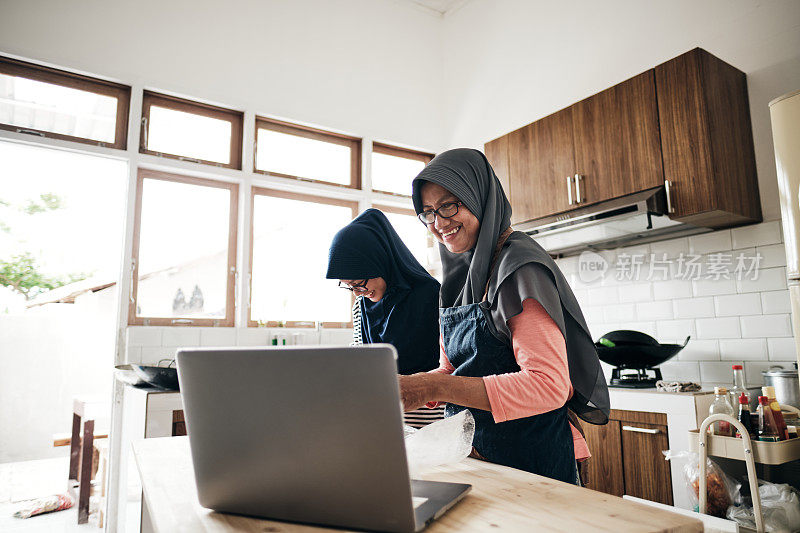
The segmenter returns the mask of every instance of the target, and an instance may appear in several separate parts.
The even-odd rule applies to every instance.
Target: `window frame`
[[[291,179],[306,182],[317,183],[358,190],[362,188],[361,174],[362,142],[360,138],[301,125],[260,116],[256,116],[254,134],[253,173]],[[350,166],[350,184],[333,183],[329,181],[258,169],[257,164],[258,142],[258,129],[265,129],[285,134],[292,135],[349,147],[351,151]]]
[[[143,90],[141,129],[139,152],[145,154],[219,167],[242,170],[243,132],[244,116],[243,112],[164,94],[148,90]],[[228,164],[147,149],[150,123],[150,110],[153,105],[168,109],[221,120],[231,123],[230,160]]]
[[[83,137],[61,134],[33,128],[25,128],[9,124],[0,123],[0,129],[14,132],[31,134],[46,138],[50,138],[69,141],[122,150],[127,150],[128,119],[130,110],[131,90],[130,86],[57,69],[43,66],[2,56],[0,56],[0,73],[8,75],[98,94],[117,98],[117,110],[115,122],[115,135],[113,144]]]
[[[128,326],[196,326],[234,327],[235,323],[236,281],[238,271],[236,266],[238,219],[238,197],[239,185],[235,183],[187,176],[143,168],[139,168],[137,172],[134,224],[132,244],[132,258],[130,300],[128,311]],[[154,317],[137,316],[139,260],[143,189],[144,179],[154,179],[230,190],[228,248],[225,316],[221,318]]]
[[[351,207],[352,219],[357,218],[359,209],[358,201],[345,200],[304,193],[293,192],[253,185],[251,189],[250,202],[250,236],[249,257],[248,262],[250,275],[249,279],[247,309],[247,327],[259,327],[258,322],[252,319],[252,282],[254,239],[255,200],[256,196],[265,196],[345,207]],[[305,320],[294,321],[266,320],[265,325],[270,328],[282,327],[291,328],[315,328],[318,322]],[[319,322],[320,328],[353,328],[352,318],[349,322]],[[354,294],[351,298],[351,308],[355,301]]]
[[[384,143],[373,141],[372,146],[372,153],[376,153],[420,161],[427,165],[435,156],[435,154],[399,147]],[[373,192],[404,198],[411,198],[411,195],[406,195],[394,192],[373,188]]]

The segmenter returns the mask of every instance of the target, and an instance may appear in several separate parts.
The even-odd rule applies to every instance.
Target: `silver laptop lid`
[[[414,531],[415,523],[402,429],[402,411],[396,374],[395,349],[388,344],[357,347],[303,347],[180,349],[177,354],[178,371],[200,503],[205,507],[221,511],[299,522],[386,531]]]

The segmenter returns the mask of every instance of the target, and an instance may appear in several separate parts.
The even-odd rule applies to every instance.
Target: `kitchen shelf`
[[[754,461],[761,464],[778,465],[800,459],[800,437],[778,442],[764,442],[751,439]],[[746,460],[741,438],[712,435],[707,436],[707,455],[739,460]],[[689,438],[691,450],[697,453],[699,448],[698,441],[699,429],[689,430]]]

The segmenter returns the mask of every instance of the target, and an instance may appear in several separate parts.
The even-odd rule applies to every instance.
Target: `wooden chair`
[[[105,396],[78,396],[73,399],[73,421],[70,448],[69,485],[71,492],[78,486],[78,524],[88,523],[89,513],[89,501],[92,476],[95,420],[106,420],[110,418],[110,398]],[[83,425],[83,436],[81,439],[81,425]]]

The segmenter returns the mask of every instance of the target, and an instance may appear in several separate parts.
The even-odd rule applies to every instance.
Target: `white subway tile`
[[[762,312],[760,295],[756,293],[750,293],[748,294],[742,294],[719,296],[714,297],[715,314],[719,317],[747,315],[754,315]]]
[[[762,306],[762,311],[764,314],[791,313],[791,303],[788,289],[787,290],[774,291],[764,292],[760,294]]]
[[[752,292],[761,292],[787,289],[787,283],[785,267],[778,267],[774,268],[759,269],[757,279],[751,279],[752,274],[740,280],[736,279],[737,292],[741,293]]]
[[[696,337],[697,334],[694,320],[663,320],[657,322],[657,333],[656,337],[659,339],[684,339],[688,336]]]
[[[719,340],[704,340],[690,339],[685,348],[679,352],[677,356],[680,361],[701,361],[720,360]],[[679,342],[676,338],[675,342],[682,343],[682,338]]]
[[[688,362],[671,360],[659,365],[664,380],[669,381],[687,381],[696,382],[700,381],[701,377],[699,365],[697,362]]]
[[[176,358],[176,347],[165,347],[141,347],[141,358],[140,360],[143,365],[157,366],[159,361],[164,360],[170,360]]]
[[[242,346],[265,346],[269,345],[269,340],[268,329],[266,328],[248,327],[250,328],[237,328],[237,345]]]
[[[748,338],[765,337],[792,337],[792,326],[789,314],[777,314],[775,315],[767,315],[740,317],[741,325],[742,337]]]
[[[766,360],[768,356],[767,344],[766,339],[723,339],[719,341],[721,359],[726,360]]]
[[[192,347],[200,345],[200,332],[198,328],[194,327],[169,327],[164,329],[162,337],[162,346],[179,347]]]
[[[236,329],[231,327],[204,327],[200,329],[200,342],[201,346],[235,346],[237,342],[237,336]]]
[[[785,247],[783,243],[777,244],[766,246],[760,246],[756,247],[756,253],[761,254],[760,267],[765,268],[784,266],[787,264],[786,259]]]
[[[694,296],[714,296],[719,295],[734,294],[737,292],[736,281],[733,279],[700,279],[698,280],[692,280]]]
[[[730,230],[721,230],[689,237],[689,251],[693,254],[705,254],[722,251],[727,251],[732,249],[731,233]]]
[[[787,337],[783,338],[772,338],[768,339],[769,359],[773,361],[795,361],[798,359],[797,354],[797,350],[794,337]]]
[[[666,301],[656,301],[652,302],[640,303],[636,304],[636,314],[639,320],[656,320],[673,319],[673,309],[672,302]]]
[[[618,329],[632,330],[641,332],[649,335],[653,337],[657,337],[656,326],[656,321],[637,321],[635,322],[623,323],[623,326]]]
[[[715,316],[714,309],[714,297],[698,297],[696,298],[685,298],[673,300],[674,312],[675,318],[710,318]]]
[[[126,362],[132,364],[140,364],[142,355],[142,348],[138,346],[128,346],[126,349]]]
[[[642,257],[642,260],[645,262],[649,260],[649,254],[651,253],[651,249],[649,244],[642,244],[615,249],[617,256],[622,254],[626,254],[631,256],[635,256]]]
[[[590,307],[582,307],[581,310],[587,323],[593,322],[594,323],[599,323],[604,321],[604,307],[600,306],[594,306]]]
[[[162,341],[162,328],[149,326],[129,326],[127,329],[127,344],[130,346],[160,346]]]
[[[732,366],[735,364],[742,364],[742,361],[730,361],[728,362],[703,362],[699,363],[702,381],[704,383],[726,383],[730,386],[733,382],[733,375]]]
[[[670,280],[666,281],[653,281],[653,295],[655,300],[667,300],[679,298],[689,298],[693,296],[692,282],[689,280]]]
[[[592,288],[588,289],[589,299],[589,303],[592,305],[603,305],[619,303],[619,295],[616,287],[600,287],[596,288]]]
[[[608,323],[617,322],[626,322],[636,320],[636,310],[634,304],[618,304],[616,305],[608,305],[597,309],[601,310],[603,315],[601,319],[597,320],[599,322],[604,322]]]
[[[607,383],[610,379],[612,374],[612,371],[614,367],[603,362],[601,362],[601,367],[606,379]]]
[[[560,258],[555,261],[560,269],[565,275],[571,273],[578,273],[578,267],[579,255]]]
[[[699,339],[712,339],[741,338],[741,331],[739,318],[735,317],[725,317],[723,318],[715,318],[697,319],[696,323],[697,329],[697,335]]]
[[[652,283],[641,283],[639,284],[634,284],[622,286],[618,288],[619,297],[619,301],[623,303],[628,302],[644,302],[653,300]]]
[[[781,242],[780,221],[773,221],[737,228],[731,230],[733,249],[757,246],[762,246],[772,244],[776,244]]]
[[[686,254],[689,252],[689,242],[687,237],[665,241],[650,243],[651,254],[654,254],[656,260],[661,260],[665,254],[668,259],[677,258],[681,253]]]
[[[745,380],[748,385],[763,386],[764,383],[762,371],[768,371],[772,366],[781,365],[788,370],[791,365],[778,362],[745,362],[744,366],[745,376]]]

